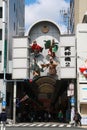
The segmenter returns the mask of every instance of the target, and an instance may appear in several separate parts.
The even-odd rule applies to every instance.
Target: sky
[[[37,21],[45,19],[50,20],[56,23],[60,28],[61,33],[65,33],[67,31],[66,27],[64,23],[63,17],[63,13],[61,13],[61,9],[62,10],[68,11],[67,10],[69,7],[69,1],[71,0],[25,0],[25,28],[27,32],[27,29],[31,26],[33,26],[31,25],[37,22]]]

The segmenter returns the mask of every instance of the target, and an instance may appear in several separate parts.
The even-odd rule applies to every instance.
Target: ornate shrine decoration
[[[56,56],[55,53],[57,52],[58,48],[58,42],[57,44],[53,38],[51,42],[51,40],[44,41],[45,43],[45,49],[48,49],[48,55],[54,58]]]
[[[38,44],[37,43],[36,39],[34,42],[33,40],[33,44],[31,46],[31,53],[34,53],[35,57],[39,56],[40,52],[44,51],[43,50],[43,48]]]

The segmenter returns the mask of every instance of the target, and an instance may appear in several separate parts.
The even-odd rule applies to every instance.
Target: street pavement
[[[66,123],[50,122],[46,122],[48,123],[42,122],[40,122],[36,123],[38,122],[35,122],[31,123],[22,123],[10,124],[6,124],[6,129],[9,129],[16,128],[14,129],[18,128],[16,129],[20,128],[24,128],[24,129],[28,128],[32,129],[33,128],[47,128],[45,129],[50,128],[75,128],[73,129],[77,128],[81,128],[79,129],[83,128],[81,129],[85,128],[84,129],[86,128],[87,130],[87,126],[77,126],[77,127],[73,125]]]
[[[41,122],[37,123],[38,122],[34,123],[24,123],[12,124],[8,124],[5,126],[10,127],[31,127],[29,128],[34,127],[39,127],[37,128],[41,127],[45,127],[44,128],[48,127],[53,128],[58,127],[62,128],[60,127],[74,127],[72,125],[64,123],[55,123],[49,122],[45,123],[43,122],[39,123]]]

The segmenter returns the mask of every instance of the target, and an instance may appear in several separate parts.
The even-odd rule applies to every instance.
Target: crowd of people
[[[39,110],[37,111],[32,109],[32,107],[29,111],[29,106],[25,106],[27,107],[26,110],[22,111],[19,111],[18,115],[17,113],[17,121],[20,122],[54,122],[52,121],[56,122],[65,123],[70,123],[71,119],[70,114],[71,116],[71,112],[72,111],[66,110],[65,114],[64,111],[61,109],[60,109],[57,111],[53,113],[54,112],[45,111],[47,110]],[[74,121],[73,124],[75,126],[81,125],[80,126],[82,125],[81,122],[82,117],[81,116],[79,112],[75,111],[75,113],[73,117],[74,117],[73,120]]]
[[[64,122],[64,115],[61,109],[57,112],[59,113],[55,115],[48,111],[42,111],[34,112],[30,111],[29,113],[26,111],[25,111],[21,113],[19,113],[19,117],[17,118],[19,118],[19,122],[26,122],[27,121],[32,122],[36,121],[41,122],[47,122],[56,121],[62,123]],[[7,114],[5,109],[3,108],[1,113],[0,114],[0,119],[2,126],[2,128],[4,128],[6,124],[7,118]],[[75,111],[74,120],[73,118],[74,122],[75,127],[76,126],[81,125],[79,126],[83,125],[81,123],[81,118],[82,118],[79,112],[77,111]]]

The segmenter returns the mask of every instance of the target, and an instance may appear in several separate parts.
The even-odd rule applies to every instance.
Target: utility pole
[[[3,82],[3,91],[2,89],[3,93],[3,96],[2,107],[4,107],[5,109],[6,105],[6,81],[5,83],[6,77],[6,72],[7,58],[7,47],[6,34],[6,3],[7,1],[6,0],[2,0],[3,2],[3,28],[2,41],[2,71],[4,75]]]

